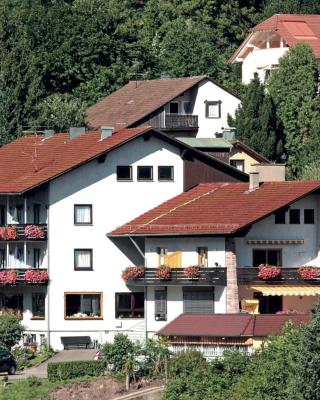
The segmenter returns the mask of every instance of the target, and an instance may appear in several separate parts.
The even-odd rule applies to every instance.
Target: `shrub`
[[[8,349],[10,350],[12,346],[18,343],[22,336],[25,329],[20,320],[13,314],[6,314],[0,315],[0,343],[4,345]]]
[[[72,361],[68,362],[48,363],[47,372],[49,381],[61,381],[80,377],[89,376],[101,376],[105,374],[106,370],[106,365],[105,361]]]
[[[192,372],[196,370],[198,371],[207,369],[207,363],[205,358],[199,351],[187,351],[179,353],[169,361],[169,377],[175,377],[183,375],[188,375],[192,373]]]
[[[126,335],[120,333],[115,335],[113,343],[106,343],[102,346],[102,350],[105,356],[106,362],[113,365],[113,371],[118,372],[124,372],[127,361],[130,356],[135,353],[135,344],[129,339],[127,335]]]
[[[17,362],[17,368],[18,370],[22,370],[26,367],[30,365],[30,361],[35,358],[35,353],[30,350],[26,348],[20,347],[18,347],[13,350],[12,349],[12,354],[13,354]]]

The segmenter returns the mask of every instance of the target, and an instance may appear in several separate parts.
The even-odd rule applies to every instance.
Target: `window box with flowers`
[[[35,284],[47,283],[49,279],[48,272],[34,269],[29,269],[31,270],[27,270],[24,274],[24,279],[26,283]]]
[[[136,266],[131,266],[126,268],[122,271],[122,276],[121,274],[122,279],[126,282],[131,279],[135,279],[144,277],[145,269],[144,267]]]
[[[45,234],[44,230],[41,226],[31,225],[27,225],[24,230],[25,237],[29,239],[43,239],[45,238]]]
[[[18,238],[17,230],[15,226],[7,226],[0,228],[0,238],[1,238],[6,241],[13,240],[17,240]]]
[[[298,274],[302,280],[311,280],[320,279],[320,268],[315,266],[300,266],[302,267],[298,268]]]
[[[200,267],[198,266],[189,266],[185,268],[184,269],[184,275],[189,279],[197,279],[199,278],[201,274],[200,271]]]
[[[258,278],[264,280],[271,280],[281,276],[281,268],[276,266],[265,264],[260,264],[258,267],[259,271],[258,274]]]
[[[162,280],[169,280],[171,279],[172,271],[170,267],[166,265],[160,265],[157,269],[155,274],[156,274],[157,277]]]
[[[17,271],[13,269],[12,270],[0,271],[0,284],[11,285],[15,285],[18,277]]]

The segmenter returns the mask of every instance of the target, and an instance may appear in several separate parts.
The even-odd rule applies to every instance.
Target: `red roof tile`
[[[285,206],[294,202],[320,188],[320,181],[286,181],[284,182],[270,182],[262,183],[258,189],[250,192],[248,183],[211,183],[201,184],[196,187],[169,200],[111,232],[108,236],[115,236],[128,234],[133,235],[166,235],[187,234],[191,235],[204,234],[229,234],[244,228]]]
[[[311,318],[309,314],[293,315],[272,315],[268,314],[262,315],[240,314],[214,314],[210,315],[196,314],[182,314],[168,324],[158,332],[158,335],[167,336],[191,336],[222,337],[265,337],[274,334],[279,334],[286,322],[290,321],[296,326],[309,323]]]
[[[209,79],[215,84],[221,87],[218,83],[205,76],[194,76],[190,77],[153,80],[131,81],[120,89],[99,101],[99,102],[88,108],[87,113],[87,121],[89,125],[93,127],[112,126],[116,129],[128,127],[139,121],[154,111],[158,109],[178,96],[182,93],[205,79]],[[229,92],[235,96],[236,94]],[[228,91],[225,87],[224,90]]]

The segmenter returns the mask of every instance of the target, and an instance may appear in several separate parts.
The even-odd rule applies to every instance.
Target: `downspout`
[[[50,328],[50,300],[49,302],[50,296],[50,275],[51,277],[50,270],[50,255],[49,248],[50,248],[49,244],[49,240],[50,236],[49,233],[50,229],[49,216],[50,207],[48,204],[47,213],[47,270],[49,278],[47,289],[47,345],[50,346],[51,344],[51,340],[50,335],[51,337]],[[50,186],[49,188],[49,192],[48,197],[50,194]]]
[[[148,289],[146,285],[144,287],[144,312],[145,318],[144,316],[145,322],[144,331],[145,341],[147,342],[148,337],[147,320],[147,301]],[[144,266],[147,267],[147,261],[144,253],[139,246],[135,240],[129,235],[128,237],[132,243],[144,260]]]

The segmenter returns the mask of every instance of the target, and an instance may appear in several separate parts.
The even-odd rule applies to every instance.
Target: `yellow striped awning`
[[[268,285],[264,286],[250,286],[255,291],[261,292],[265,296],[313,296],[320,295],[320,286],[309,286],[305,285],[295,286],[289,286],[281,285],[277,286],[273,285]]]

